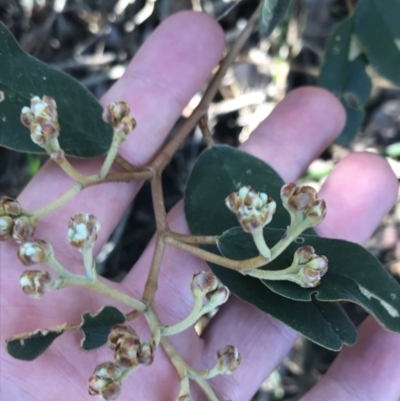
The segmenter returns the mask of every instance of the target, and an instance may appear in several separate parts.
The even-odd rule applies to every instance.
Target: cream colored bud
[[[103,113],[102,116],[104,121],[112,126],[117,127],[118,125],[125,116],[129,116],[130,110],[129,106],[126,102],[121,101],[117,102],[113,102],[103,109]]]
[[[40,124],[42,136],[43,135],[46,139],[50,139],[55,138],[59,136],[59,130],[60,128],[58,123],[49,120],[45,120]]]
[[[99,396],[101,400],[109,401],[117,399],[121,392],[121,388],[122,386],[120,381],[114,381],[110,379],[105,379],[94,374],[95,375],[91,376],[88,382],[88,391],[90,395],[95,395]]]
[[[136,339],[138,342],[138,347],[140,344],[140,340],[136,332],[132,327],[126,325],[120,324],[114,325],[110,332],[108,338],[107,343],[110,348],[110,349],[115,350],[118,345],[124,338],[129,337]]]
[[[153,352],[153,348],[150,343],[145,342],[140,345],[140,347],[138,351],[138,360],[140,364],[145,365],[150,365],[153,361],[154,357]]]
[[[110,379],[114,381],[120,378],[122,374],[123,371],[122,371],[121,367],[113,362],[104,362],[97,366],[94,371],[94,374],[100,378],[106,379]]]
[[[221,286],[216,290],[207,294],[206,296],[208,300],[210,305],[217,307],[225,303],[228,299],[230,295],[230,293],[229,289],[225,286]]]
[[[68,241],[71,246],[76,248],[82,251],[92,246],[97,238],[98,233],[100,229],[100,224],[94,215],[89,214],[79,213],[70,219],[68,223]]]
[[[235,214],[244,231],[251,233],[259,232],[266,225],[271,221],[276,209],[276,203],[265,193],[259,193],[255,191],[250,187],[242,187],[239,191],[231,194],[225,199],[226,206]]]
[[[17,217],[14,221],[13,233],[12,235],[15,241],[19,244],[21,244],[26,241],[30,239],[33,235],[35,230],[34,226],[29,218],[25,216]]]
[[[297,248],[296,254],[298,259],[298,263],[300,264],[304,264],[311,260],[315,255],[315,251],[313,247],[311,246],[304,246],[298,249]]]
[[[322,222],[326,215],[326,204],[324,200],[317,200],[310,209],[306,212],[306,216],[310,219],[312,219],[315,225],[320,224],[318,223]]]
[[[45,139],[46,139],[42,132],[41,126],[39,123],[35,122],[31,124],[30,131],[31,140],[36,144],[41,147],[45,147]]]
[[[18,253],[18,257],[23,264],[27,266],[47,262],[49,258],[53,256],[54,253],[51,245],[48,241],[39,239],[31,242],[27,242],[20,246]]]
[[[25,127],[30,128],[31,122],[32,124],[35,120],[35,116],[31,109],[28,107],[23,107],[21,111],[20,121]]]
[[[48,292],[54,288],[54,281],[48,272],[40,271],[25,271],[20,277],[20,282],[23,292],[29,296],[33,298],[38,298],[42,297],[44,293]]]
[[[116,347],[114,356],[115,360],[119,365],[123,367],[128,368],[139,365],[139,351],[141,343],[139,339],[132,337],[122,337],[118,343]]]
[[[12,238],[12,234],[14,225],[14,222],[12,218],[8,216],[0,216],[0,241],[6,241]]]
[[[124,116],[116,129],[119,132],[123,133],[125,136],[129,134],[136,126],[136,120],[129,116]]]
[[[22,209],[18,201],[12,198],[6,197],[1,197],[0,200],[0,216],[4,216],[17,217],[21,215],[22,213]]]
[[[191,284],[191,290],[194,296],[203,296],[209,292],[215,291],[218,288],[219,284],[218,280],[214,274],[205,272],[202,271],[194,275]]]
[[[231,345],[227,345],[219,350],[217,353],[218,360],[217,365],[219,369],[222,373],[229,374],[236,370],[239,365],[241,361],[241,356],[237,348]]]

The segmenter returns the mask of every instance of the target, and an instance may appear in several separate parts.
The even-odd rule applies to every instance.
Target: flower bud
[[[206,296],[209,301],[209,304],[215,307],[217,307],[223,304],[228,300],[230,293],[229,289],[225,286],[221,286],[216,290],[207,294]]]
[[[118,125],[124,117],[129,116],[130,111],[130,107],[127,103],[123,101],[113,102],[103,109],[102,117],[105,122],[115,127],[119,126]]]
[[[20,282],[23,292],[29,296],[33,298],[38,298],[42,297],[44,293],[48,292],[54,288],[54,282],[52,278],[48,272],[40,271],[25,271],[20,277]]]
[[[309,186],[297,187],[294,183],[290,183],[283,186],[281,190],[281,197],[284,207],[288,210],[291,215],[292,220],[291,224],[300,223],[306,219],[310,222],[310,227],[319,224],[324,218],[326,214],[326,205],[324,200],[318,200],[316,190]]]
[[[305,246],[297,250],[295,254],[294,262],[295,264],[297,259],[297,266],[293,266],[296,272],[291,280],[297,283],[301,286],[305,288],[310,288],[315,287],[319,284],[322,277],[326,274],[328,267],[328,261],[326,257],[315,254],[314,249],[310,246]]]
[[[79,213],[70,219],[68,223],[69,230],[68,231],[68,241],[71,246],[76,248],[82,251],[93,246],[94,243],[97,238],[98,232],[100,229],[100,224],[94,215],[88,214]]]
[[[132,327],[126,325],[120,324],[116,324],[118,325],[113,326],[109,334],[107,343],[110,349],[115,350],[118,345],[124,338],[128,337],[135,338],[140,344],[140,340],[136,332]]]
[[[148,343],[146,342],[141,344],[139,349],[138,352],[138,360],[140,364],[145,365],[150,365],[153,361],[154,358],[153,353],[153,347]]]
[[[33,236],[35,230],[34,226],[29,218],[25,216],[17,217],[14,221],[13,233],[12,235],[15,241],[19,244],[20,244],[26,241]]]
[[[62,149],[58,149],[58,150],[52,153],[51,152],[50,158],[55,162],[59,164],[60,163],[65,159],[65,153]]]
[[[12,236],[13,229],[14,225],[14,222],[12,218],[8,216],[0,216],[0,241],[5,241],[9,240]]]
[[[217,364],[218,368],[221,372],[221,373],[230,374],[238,367],[241,361],[241,356],[237,348],[231,345],[227,345],[219,350],[217,353],[218,360]]]
[[[19,217],[22,213],[22,209],[18,201],[14,199],[7,197],[1,197],[0,200],[0,216]]]
[[[42,135],[46,138],[55,138],[59,136],[59,132],[60,128],[58,123],[56,122],[46,120],[40,124],[41,130]]]
[[[123,133],[126,137],[136,126],[136,120],[129,116],[124,116],[116,129],[117,131]]]
[[[101,399],[106,401],[113,400],[117,399],[121,392],[121,382],[117,380],[121,377],[122,371],[119,366],[112,362],[107,362],[97,366],[93,374],[90,378],[88,382],[88,390],[90,395],[98,395]]]
[[[272,219],[272,217],[276,210],[276,203],[264,193],[257,193],[250,187],[242,187],[239,191],[231,194],[225,199],[226,206],[235,214],[244,231],[246,232],[253,233],[261,231],[263,227],[269,223]]]
[[[51,245],[48,241],[39,239],[31,242],[27,242],[20,246],[18,253],[18,257],[23,264],[27,266],[40,263],[44,263],[48,261],[48,259],[52,257],[54,253]]]
[[[122,371],[121,367],[113,362],[104,362],[96,367],[94,373],[94,374],[100,378],[107,379],[116,380],[120,378],[122,374],[123,371]]]
[[[35,119],[34,113],[33,113],[29,107],[23,107],[21,111],[21,115],[20,118],[21,122],[25,127],[30,128],[31,123],[33,123]]]
[[[214,291],[218,288],[219,284],[218,280],[214,274],[205,272],[202,271],[194,275],[191,284],[191,290],[194,296],[203,296],[210,292]]]
[[[123,337],[118,343],[116,347],[114,356],[115,360],[119,365],[123,367],[128,368],[135,366],[139,364],[139,351],[141,344],[140,339],[133,337]]]

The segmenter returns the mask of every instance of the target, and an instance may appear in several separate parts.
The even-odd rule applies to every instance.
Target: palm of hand
[[[121,149],[122,156],[135,164],[143,165],[152,157],[189,100],[202,85],[222,55],[223,37],[219,27],[206,16],[187,12],[173,16],[157,30],[131,63],[125,75],[102,100],[103,104],[123,99],[131,105],[138,127]],[[227,344],[236,344],[242,355],[242,364],[233,375],[215,378],[211,383],[220,400],[248,400],[265,378],[286,355],[297,336],[292,330],[233,297],[220,311],[200,339],[192,329],[171,338],[186,362],[198,368],[211,367],[215,362],[215,351]],[[242,148],[272,165],[287,182],[295,180],[306,167],[339,133],[343,125],[344,115],[339,103],[329,94],[319,89],[308,88],[292,92],[257,129]],[[327,201],[328,216],[318,229],[321,235],[364,242],[395,200],[397,183],[386,163],[374,155],[354,154],[342,161],[325,184],[319,196]],[[1,348],[1,362],[0,394],[6,399],[17,400],[90,399],[85,384],[97,364],[112,359],[112,352],[105,347],[96,351],[86,352],[79,349],[80,334],[72,331],[55,341],[51,348],[35,362],[29,363],[14,360]],[[384,331],[369,318],[359,329],[359,343],[343,352],[321,382],[304,397],[308,401],[319,400],[323,393],[325,400],[395,400],[400,393],[399,382],[391,379],[398,371],[397,361],[400,355],[400,338]],[[71,288],[48,294],[38,302],[22,296],[17,282],[22,270],[15,257],[17,247],[9,243],[0,243],[1,278],[1,341],[17,333],[64,323],[78,323],[83,312],[95,313],[104,305],[113,303],[80,289]],[[58,258],[71,270],[81,270],[80,256],[66,246],[66,225],[69,217],[80,211],[94,213],[102,223],[97,249],[104,243],[140,186],[136,183],[92,187],[79,194],[70,202],[40,223],[36,236],[51,239]],[[168,249],[164,258],[156,300],[158,311],[165,324],[172,324],[183,319],[191,310],[190,280],[195,272],[208,269],[205,263],[173,249]],[[120,401],[131,399],[175,400],[179,390],[179,381],[173,367],[160,348],[152,366],[141,368],[124,382]],[[57,197],[72,185],[72,181],[61,171],[48,163],[22,193],[20,203],[28,210],[37,208]],[[121,285],[123,290],[140,298],[152,255],[153,242]],[[178,232],[188,231],[180,204],[169,214],[171,229]],[[100,161],[73,163],[84,172],[96,171]],[[133,324],[141,336],[147,337],[149,330],[140,318]],[[203,399],[201,392],[194,390],[194,398]]]

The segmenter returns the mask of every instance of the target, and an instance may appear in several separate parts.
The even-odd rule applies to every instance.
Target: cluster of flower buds
[[[20,277],[20,282],[23,292],[29,296],[33,298],[38,298],[42,297],[44,293],[48,292],[53,289],[55,284],[54,281],[48,272],[40,271],[25,271]]]
[[[244,231],[250,233],[260,232],[264,226],[270,222],[276,210],[276,202],[265,193],[261,193],[254,191],[250,186],[240,187],[239,191],[231,194],[225,199],[226,206],[235,214]]]
[[[95,395],[99,396],[101,400],[108,401],[117,399],[121,392],[121,378],[123,370],[119,365],[113,362],[106,362],[99,365],[95,368],[94,373],[90,378],[88,382],[88,390],[90,395]]]
[[[26,242],[20,246],[18,253],[18,257],[22,263],[26,266],[42,263],[48,262],[50,258],[52,258],[54,254],[53,248],[49,242],[45,240],[38,239],[31,242]]]
[[[118,102],[113,102],[103,109],[103,113],[102,116],[104,121],[114,127],[115,133],[121,135],[124,140],[128,134],[136,127],[136,120],[129,116],[130,112],[130,107],[126,102],[120,101]]]
[[[310,246],[305,246],[298,249],[295,253],[292,266],[296,274],[291,275],[291,280],[303,287],[308,288],[316,287],[320,282],[321,278],[325,275],[328,269],[328,261],[326,257],[315,254],[314,248]]]
[[[144,365],[150,365],[153,361],[153,349],[152,345],[146,342],[142,342],[138,335],[132,327],[126,325],[118,324],[113,327],[108,337],[108,346],[115,351],[114,359],[118,365],[124,368],[130,368],[141,364]]]
[[[307,221],[308,222],[307,227],[312,227],[322,222],[326,214],[326,204],[324,200],[319,200],[315,189],[309,186],[297,187],[295,183],[291,183],[283,186],[281,190],[281,197],[284,207],[289,211],[291,218],[291,226]]]
[[[82,252],[87,249],[91,248],[97,238],[100,228],[100,224],[94,215],[88,214],[80,213],[70,218],[68,225],[68,233],[67,235],[69,244]]]
[[[17,243],[22,243],[31,237],[34,232],[34,227],[28,217],[22,215],[23,211],[18,201],[8,197],[2,197],[0,200],[0,241],[5,241],[13,237]]]
[[[59,149],[57,137],[59,136],[60,126],[59,128],[57,106],[55,100],[48,96],[43,96],[41,100],[37,95],[31,98],[31,107],[23,107],[21,114],[21,121],[23,125],[30,129],[31,137],[32,141],[40,147],[55,151]]]
[[[237,348],[231,345],[228,345],[218,350],[217,355],[218,359],[216,369],[219,373],[226,374],[230,374],[237,369],[241,361],[241,356]]]
[[[228,288],[220,283],[214,274],[205,272],[199,272],[193,276],[191,284],[191,289],[192,293],[195,298],[201,298],[206,297],[210,306],[217,307],[223,304],[228,300],[230,293]]]

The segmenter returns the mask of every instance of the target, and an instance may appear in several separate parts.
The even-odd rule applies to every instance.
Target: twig
[[[211,245],[216,245],[218,237],[219,236],[198,236],[182,234],[173,232],[170,232],[166,234],[166,235],[170,236],[181,242],[188,244],[199,245],[201,244],[206,245],[206,244]]]
[[[199,124],[198,124],[203,136],[204,142],[205,142],[207,146],[212,146],[214,143],[214,141],[212,137],[212,134],[209,128],[208,121],[208,117],[205,115],[200,119]]]

